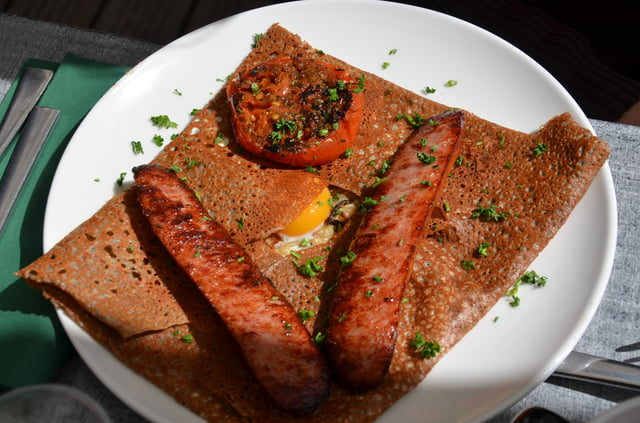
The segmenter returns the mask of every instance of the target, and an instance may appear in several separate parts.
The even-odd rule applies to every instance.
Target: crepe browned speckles
[[[78,227],[38,260],[20,272],[21,276],[33,281],[49,283],[67,292],[93,314],[126,337],[187,322],[182,305],[201,299],[198,292],[153,235],[132,191],[128,190],[112,198],[93,216]],[[196,115],[190,124],[156,158],[153,162],[175,169],[198,194],[211,215],[243,246],[254,239],[261,239],[287,225],[308,205],[328,183],[313,174],[300,170],[265,169],[262,163],[235,153],[223,144],[228,141],[225,134],[231,134],[226,97],[221,93]]]
[[[461,154],[417,250],[412,276],[405,292],[396,348],[389,373],[383,385],[363,395],[353,395],[334,385],[326,404],[304,419],[308,422],[371,422],[424,379],[432,367],[477,323],[526,269],[564,223],[609,155],[607,144],[576,124],[568,113],[553,118],[532,135],[508,129],[467,113]],[[237,348],[212,309],[202,302],[185,276],[171,266],[169,258],[154,240],[127,192],[110,201],[101,211],[40,259],[20,272],[119,358],[125,364],[174,396],[178,401],[212,422],[256,421],[285,422],[297,419],[276,409],[239,357]],[[302,251],[298,262],[319,256],[326,270],[312,279],[298,273],[293,257],[277,255],[263,239],[281,221],[254,220],[255,204],[263,204],[270,197],[269,182],[292,175],[310,187],[308,195],[323,183],[300,170],[288,170],[244,155],[234,144],[223,94],[219,94],[154,162],[161,164],[180,166],[208,209],[252,255],[257,264],[296,308],[315,312],[307,324],[309,331],[322,331],[322,313],[337,271],[337,262],[359,219],[355,217],[329,243]],[[319,167],[319,178],[358,196],[366,195],[382,163],[391,159],[396,148],[410,134],[411,128],[396,116],[419,114],[426,118],[448,108],[321,53],[281,27],[273,25],[240,67],[239,71],[275,53],[307,55],[344,67],[356,78],[365,76],[365,109],[363,126],[350,157]],[[219,171],[212,166],[221,166],[242,178],[259,181],[262,197],[240,205],[238,192],[227,189]],[[442,352],[432,360],[419,357],[410,344],[416,332],[441,344]],[[491,207],[501,217],[496,221],[473,217],[479,207]],[[119,275],[126,275],[112,293],[94,288],[111,286],[114,267]],[[106,306],[98,313],[95,308],[88,308],[97,294]],[[238,230],[238,216],[245,215],[250,231]],[[105,257],[116,257],[106,266],[91,255],[98,252]],[[228,147],[213,143],[221,131],[229,140]],[[477,253],[480,243],[488,243],[486,258]],[[116,324],[110,309],[123,311]],[[185,333],[194,336],[190,344],[182,340]],[[202,160],[202,164],[190,167],[190,159]],[[472,262],[474,268],[463,268],[462,262]],[[133,298],[128,290],[139,295],[153,298]],[[286,210],[279,210],[273,216],[286,216]],[[154,319],[163,322],[153,328]],[[108,326],[115,327],[126,339]]]

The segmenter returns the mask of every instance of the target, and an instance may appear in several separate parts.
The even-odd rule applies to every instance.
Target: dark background
[[[608,0],[603,2],[536,0],[406,0],[402,2],[446,13],[477,25],[503,38],[522,50],[551,72],[572,95],[590,118],[615,121],[634,104],[640,101],[640,2],[633,0]],[[0,11],[26,17],[119,34],[161,44],[165,44],[184,34],[216,20],[247,10],[281,2],[260,0],[0,0]],[[367,18],[359,15],[354,20]]]

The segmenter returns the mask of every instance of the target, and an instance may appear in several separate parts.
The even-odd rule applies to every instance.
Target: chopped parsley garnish
[[[191,158],[187,158],[186,160],[185,158],[185,166],[186,164],[185,170],[191,169],[193,167],[202,163],[198,161]]]
[[[181,339],[183,342],[191,344],[194,340],[193,335],[189,334],[182,336]]]
[[[458,81],[456,80],[448,80],[445,84],[445,86],[450,87],[452,87],[458,84]]]
[[[302,256],[299,253],[293,250],[292,251],[291,249],[290,254],[297,259],[298,259]]]
[[[505,134],[500,134],[499,142],[499,146],[500,148],[504,148],[505,146],[506,137]]]
[[[489,248],[491,244],[487,242],[482,242],[479,246],[477,250],[478,254],[482,257],[487,257],[488,255],[488,248]]]
[[[379,201],[374,199],[370,197],[365,197],[362,201],[359,207],[359,211],[366,213],[370,211],[373,207],[379,204]]]
[[[126,177],[126,172],[121,172],[119,176],[117,180],[116,179],[116,183],[118,186],[122,186],[124,181],[125,175]]]
[[[214,143],[217,144],[223,144],[224,142],[224,133],[221,131],[220,130],[217,134],[215,140],[214,138]]]
[[[296,122],[284,119],[280,119],[274,123],[275,129],[279,131],[287,131],[291,133],[292,133],[297,130],[297,126]]]
[[[392,162],[390,161],[384,160],[379,171],[380,176],[381,175],[384,175],[388,170],[390,167]]]
[[[378,186],[382,183],[386,181],[388,179],[386,178],[381,178],[377,176],[376,175],[374,183],[370,186],[373,188],[377,187]]]
[[[315,315],[314,311],[312,310],[310,310],[302,309],[298,311],[298,315],[300,318],[303,324],[307,322],[309,319]]]
[[[426,341],[420,332],[416,332],[414,339],[409,343],[419,354],[423,358],[433,358],[440,352],[442,348],[440,344],[436,341]]]
[[[385,62],[382,63],[382,67],[383,69],[387,69],[390,65],[390,63],[385,61]]]
[[[245,217],[241,216],[236,220],[238,225],[238,229],[244,229],[245,225],[244,218]]]
[[[294,265],[296,265],[298,272],[302,275],[308,277],[314,277],[320,272],[324,271],[324,267],[318,262],[324,258],[321,256],[317,256],[309,259],[308,258],[304,264],[298,264],[297,260],[293,260]]]
[[[516,307],[520,305],[520,299],[518,293],[519,287],[523,284],[527,284],[532,285],[536,287],[541,287],[545,286],[547,281],[547,277],[541,276],[536,273],[534,270],[526,271],[507,292],[506,295],[512,298],[509,304],[513,307]]]
[[[131,141],[131,145],[133,153],[136,154],[143,154],[144,152],[142,145],[140,141]]]
[[[303,238],[299,243],[298,245],[303,248],[308,247],[310,244],[311,246],[311,241],[307,238]],[[319,201],[318,203],[320,203]]]
[[[163,145],[164,141],[164,138],[161,136],[157,134],[153,136],[152,141],[155,145],[159,147]]]
[[[428,86],[427,85],[424,89],[425,93],[430,94],[435,93],[436,91],[436,89]]]
[[[497,205],[492,205],[484,207],[479,203],[476,208],[472,212],[471,217],[487,221],[500,222],[506,220],[509,214],[505,212],[497,212]]]
[[[326,335],[321,332],[317,332],[313,338],[313,342],[317,345],[319,346],[323,344],[326,338]]]
[[[460,263],[461,267],[465,270],[473,270],[475,269],[475,265],[473,261],[471,260],[462,260]]]
[[[361,74],[358,81],[357,86],[353,91],[356,92],[363,92],[365,89],[364,85],[365,83],[365,78],[364,74]]]
[[[413,113],[415,114],[412,116],[404,114],[398,115],[396,117],[397,121],[398,120],[404,119],[412,128],[418,128],[424,123],[426,119],[417,113]]]
[[[524,273],[518,280],[521,284],[523,283],[533,285],[537,287],[541,287],[545,286],[548,278],[547,277],[538,275],[536,271],[531,270]]]
[[[302,136],[302,132],[298,131],[297,122],[281,118],[273,124],[273,129],[268,138],[271,138],[272,143],[276,144],[283,139],[288,138],[298,138]]]
[[[388,54],[391,55],[395,55],[397,53],[397,49],[393,48],[395,49],[391,49]]]
[[[152,116],[150,119],[153,125],[158,127],[161,128],[177,128],[177,123],[172,121],[171,120],[167,115],[159,115],[157,116]]]
[[[421,152],[417,152],[416,155],[420,161],[421,162],[426,165],[428,165],[432,164],[436,162],[436,157],[432,155],[426,155],[428,154]]]
[[[342,266],[346,266],[351,265],[356,258],[357,258],[357,254],[353,251],[349,251],[346,255],[341,257],[340,260]]]
[[[257,46],[259,42],[262,38],[264,34],[260,33],[256,33],[253,37],[253,42],[251,46],[253,48],[257,47]]]
[[[328,91],[328,99],[331,101],[338,101],[340,98],[338,92],[338,88],[329,88]]]
[[[542,143],[543,142],[538,142],[534,148],[533,149],[533,153],[535,157],[537,157],[543,154],[548,150],[548,146],[547,145]]]

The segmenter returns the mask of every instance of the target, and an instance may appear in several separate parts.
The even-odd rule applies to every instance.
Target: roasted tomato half
[[[296,167],[319,165],[336,159],[352,146],[360,127],[363,111],[363,96],[360,82],[351,77],[347,72],[316,60],[295,58],[284,55],[279,55],[250,69],[229,82],[227,92],[230,104],[235,135],[240,146],[254,154],[281,163]]]

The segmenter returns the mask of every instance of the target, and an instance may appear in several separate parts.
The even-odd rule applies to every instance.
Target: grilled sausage
[[[449,173],[458,155],[464,122],[463,112],[450,112],[429,119],[400,147],[382,183],[376,187],[373,198],[365,198],[363,205],[368,208],[352,242],[346,258],[347,266],[342,268],[332,295],[327,324],[327,335],[324,346],[329,365],[337,382],[349,390],[358,393],[374,388],[382,382],[388,370],[395,346],[399,309],[406,282],[410,276],[416,244],[423,231],[434,204],[442,191]]]
[[[169,169],[152,164],[133,168],[139,202],[155,233],[175,260],[194,282],[222,319],[236,340],[249,366],[259,382],[282,408],[298,414],[308,413],[321,404],[328,394],[329,376],[325,361],[293,308],[260,271],[241,247],[235,243],[221,226],[212,220],[191,189]]]

